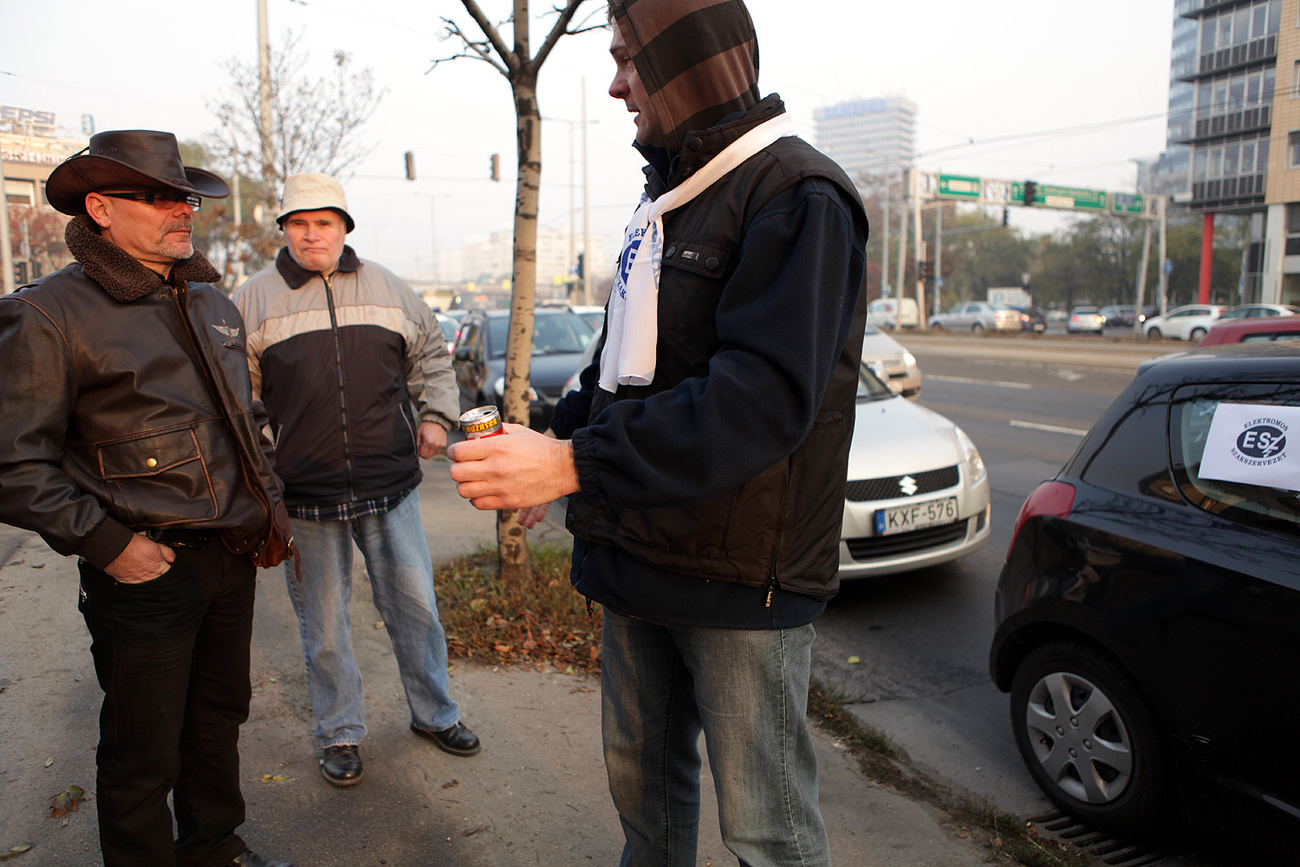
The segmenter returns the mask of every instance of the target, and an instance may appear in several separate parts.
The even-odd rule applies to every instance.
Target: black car
[[[1045,313],[1039,308],[1032,306],[1025,307],[1012,307],[1020,314],[1020,326],[1022,331],[1028,331],[1034,333],[1042,333],[1046,331],[1047,325],[1047,318]]]
[[[529,426],[537,430],[546,430],[565,383],[577,368],[587,344],[594,336],[592,328],[581,316],[567,308],[539,308],[534,311],[533,350],[531,358]],[[463,317],[453,359],[462,410],[484,405],[502,406],[508,332],[510,317],[510,310],[474,310]]]
[[[1180,353],[1148,361],[1094,427],[1059,474],[1033,491],[1020,512],[996,594],[996,631],[989,656],[993,680],[1010,698],[1012,728],[1021,755],[1040,788],[1065,812],[1100,831],[1139,832],[1180,817],[1293,859],[1300,834],[1300,750],[1295,749],[1292,728],[1300,717],[1300,496],[1300,344],[1258,343]]]

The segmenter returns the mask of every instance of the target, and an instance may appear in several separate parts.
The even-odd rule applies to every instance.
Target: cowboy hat
[[[99,133],[91,137],[89,146],[58,165],[51,173],[46,183],[46,198],[57,211],[74,216],[85,213],[85,197],[87,193],[118,187],[166,188],[210,198],[221,198],[229,195],[229,186],[219,176],[201,169],[183,166],[176,138],[172,133],[146,130],[118,130]]]

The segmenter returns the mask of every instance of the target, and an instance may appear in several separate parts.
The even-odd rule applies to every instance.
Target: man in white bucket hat
[[[415,489],[422,477],[418,458],[430,458],[444,450],[447,432],[458,422],[459,400],[446,342],[427,305],[398,277],[378,263],[360,259],[344,239],[355,225],[339,182],[326,174],[294,174],[287,180],[278,221],[287,240],[274,265],[253,276],[232,296],[246,320],[253,391],[265,402],[277,441],[276,470],[283,480],[294,533],[302,554],[302,581],[288,573],[287,583],[301,629],[309,692],[316,721],[314,744],[322,753],[320,771],[330,785],[351,786],[361,782],[363,767],[358,747],[366,733],[362,680],[353,653],[349,623],[353,542],[361,549],[378,607],[391,640],[411,712],[410,729],[454,756],[477,754],[480,741],[459,719],[458,706],[449,691],[446,638],[438,617],[430,557]]]

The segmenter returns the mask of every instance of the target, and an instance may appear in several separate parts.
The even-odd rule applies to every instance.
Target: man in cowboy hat
[[[76,262],[0,300],[0,504],[0,520],[38,533],[55,552],[79,557],[81,611],[92,635],[91,650],[104,699],[101,711],[96,800],[105,867],[286,865],[251,852],[235,832],[245,817],[240,785],[238,735],[250,703],[249,663],[256,566],[279,563],[291,543],[268,443],[259,433],[266,417],[252,399],[240,313],[212,283],[220,276],[192,244],[193,213],[204,197],[225,197],[229,187],[215,174],[182,165],[176,139],[170,132],[105,131],[51,173],[45,190],[52,206],[71,217],[65,237]]]
[[[446,343],[427,306],[400,278],[376,262],[360,259],[344,239],[354,226],[341,185],[327,174],[309,173],[287,178],[278,221],[287,240],[274,265],[254,275],[231,296],[246,321],[254,395],[264,402],[277,436],[276,469],[283,480],[293,531],[302,549],[302,581],[288,573],[288,588],[300,625],[322,775],[330,785],[345,787],[361,782],[363,769],[358,747],[366,733],[362,679],[352,651],[349,611],[354,541],[364,557],[376,603],[390,637],[411,713],[410,729],[453,756],[471,756],[480,751],[480,739],[460,721],[457,702],[450,695],[445,634],[439,620],[429,552],[416,489],[423,477],[418,458],[430,459],[445,447],[447,430],[458,423],[459,399]]]

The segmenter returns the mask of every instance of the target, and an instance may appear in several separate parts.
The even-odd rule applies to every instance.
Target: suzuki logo
[[[917,491],[919,487],[915,479],[908,475],[899,479],[899,486],[900,490],[904,495],[909,496],[914,495]]]

